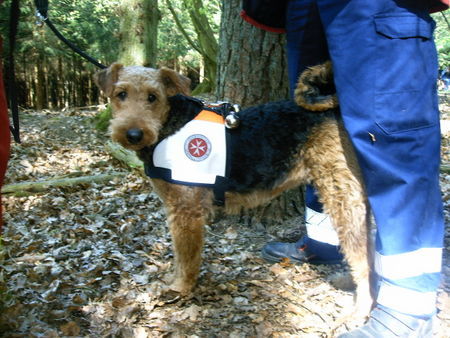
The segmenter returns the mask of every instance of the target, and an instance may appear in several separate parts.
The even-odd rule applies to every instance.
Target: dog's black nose
[[[143,132],[142,130],[137,128],[133,128],[128,130],[126,136],[128,141],[132,144],[138,144],[143,138]]]

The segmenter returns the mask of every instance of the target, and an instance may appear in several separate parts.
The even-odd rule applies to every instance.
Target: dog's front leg
[[[189,293],[196,284],[200,268],[203,243],[204,227],[207,218],[212,208],[212,194],[208,189],[204,188],[176,185],[156,179],[152,181],[155,189],[164,202],[173,245],[174,255],[174,269],[170,289],[185,294]]]
[[[196,284],[200,268],[203,242],[204,225],[212,207],[212,194],[208,189],[181,185],[172,184],[159,179],[153,179],[152,184],[156,191],[163,201],[165,208],[172,239],[174,254],[174,263],[172,280],[169,288],[174,291],[184,294],[188,294]]]
[[[203,244],[203,236],[205,219],[202,213],[188,205],[171,208],[168,215],[168,220],[173,243],[174,255],[174,270],[173,279],[169,289],[185,294],[189,293],[195,285],[198,277],[201,261],[201,255]]]

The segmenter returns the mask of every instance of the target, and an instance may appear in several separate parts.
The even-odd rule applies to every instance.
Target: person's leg
[[[309,262],[319,264],[332,264],[342,262],[342,255],[339,250],[337,235],[331,223],[330,217],[324,213],[316,192],[314,188],[308,185],[306,189],[305,212],[305,219],[307,235],[295,243],[273,242],[266,244],[262,250],[262,257],[271,262],[278,262],[285,258],[297,263]],[[328,48],[319,15],[317,6],[314,1],[292,0],[288,3],[286,32],[287,40],[288,67],[291,95],[296,87],[299,75],[308,67],[322,63],[329,60]]]
[[[375,269],[381,279],[377,301],[378,305],[367,325],[347,336],[390,336],[396,334],[430,334],[430,320],[435,311],[436,290],[439,285],[443,239],[443,217],[439,181],[440,131],[436,90],[437,70],[437,59],[432,33],[434,25],[425,8],[420,7],[423,1],[405,1],[383,0],[369,2],[362,0],[318,0],[320,14],[325,30],[333,67],[337,91],[345,126],[354,145],[363,174],[368,196],[377,226]],[[385,325],[376,325],[382,321]]]
[[[3,79],[2,70],[2,63],[0,57],[0,188],[1,188],[6,170],[9,157],[10,145],[10,138],[9,123],[6,99],[5,94]],[[1,194],[0,197],[0,235],[2,231],[2,219]],[[0,51],[1,53],[2,41],[0,37]]]

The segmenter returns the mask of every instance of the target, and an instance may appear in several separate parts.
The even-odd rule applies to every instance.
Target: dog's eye
[[[155,101],[156,101],[157,97],[153,94],[149,94],[148,97],[148,101],[151,103]]]
[[[120,92],[117,94],[117,96],[121,101],[122,101],[126,99],[127,95],[128,94],[124,91]]]

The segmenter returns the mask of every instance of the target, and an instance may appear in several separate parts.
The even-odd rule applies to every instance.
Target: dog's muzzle
[[[126,134],[126,137],[129,143],[135,145],[142,141],[144,134],[142,129],[136,128],[132,128],[134,129],[129,129]]]

